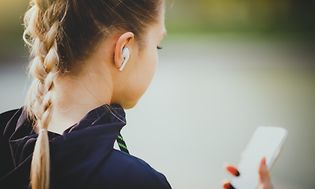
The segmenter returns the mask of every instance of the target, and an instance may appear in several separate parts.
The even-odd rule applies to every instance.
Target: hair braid
[[[59,26],[62,21],[58,16],[60,12],[58,1],[51,3],[50,0],[33,0],[31,3],[31,8],[27,11],[24,19],[25,29],[23,38],[30,47],[31,53],[31,59],[29,67],[29,74],[33,77],[33,81],[28,92],[26,100],[26,106],[28,114],[35,122],[34,128],[38,135],[33,154],[30,177],[31,181],[31,185],[33,189],[49,189],[50,167],[49,141],[47,129],[51,118],[53,105],[52,104],[54,80],[58,73],[59,59],[57,45]]]

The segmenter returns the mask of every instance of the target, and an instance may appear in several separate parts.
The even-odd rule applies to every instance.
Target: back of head
[[[45,189],[49,188],[50,172],[50,155],[48,133],[47,129],[52,115],[53,105],[52,101],[55,77],[62,73],[70,72],[75,68],[80,68],[79,62],[82,63],[84,59],[88,57],[97,46],[100,39],[110,35],[115,31],[130,31],[134,33],[139,43],[141,44],[141,39],[144,32],[148,25],[157,21],[158,11],[161,4],[161,0],[31,0],[29,8],[25,15],[24,20],[25,29],[23,37],[30,50],[30,55],[29,72],[33,79],[26,98],[26,108],[29,116],[34,122],[34,130],[39,134],[35,145],[31,168],[31,185],[33,189]]]

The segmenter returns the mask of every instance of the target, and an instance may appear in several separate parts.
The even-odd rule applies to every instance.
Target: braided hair
[[[32,188],[39,188],[44,189],[49,188],[49,179],[50,165],[48,132],[47,130],[49,122],[51,118],[53,105],[52,102],[54,84],[54,80],[58,73],[59,58],[58,51],[57,41],[60,36],[58,32],[61,24],[66,13],[66,5],[57,1],[53,2],[49,0],[35,0],[31,2],[33,6],[26,12],[24,21],[25,25],[25,30],[23,36],[24,40],[31,48],[31,59],[29,68],[29,72],[33,79],[27,96],[26,107],[30,117],[32,117],[35,122],[34,128],[38,134],[38,138],[35,145],[33,155],[31,167],[31,184]],[[63,14],[59,13],[64,12]]]

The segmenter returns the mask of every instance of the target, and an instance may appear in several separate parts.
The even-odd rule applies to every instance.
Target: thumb
[[[259,179],[261,184],[269,184],[270,182],[270,176],[267,166],[266,162],[266,158],[264,157],[261,161],[259,168]]]

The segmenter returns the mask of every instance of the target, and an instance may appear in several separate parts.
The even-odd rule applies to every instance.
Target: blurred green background
[[[229,177],[222,168],[225,162],[238,163],[241,153],[253,132],[257,126],[280,126],[288,129],[289,135],[283,151],[271,173],[275,189],[314,189],[315,163],[315,97],[315,1],[305,0],[172,0],[168,1],[166,21],[168,36],[162,44],[163,48],[160,52],[160,61],[157,72],[150,87],[136,107],[127,111],[128,126],[124,128],[123,133],[132,154],[141,157],[158,170],[164,173],[174,188],[191,189],[221,188],[221,181]],[[22,18],[27,5],[27,1],[9,0],[0,0],[0,112],[21,106],[30,80],[26,77],[27,53],[22,42]]]
[[[241,35],[253,34],[270,35],[279,34],[296,35],[300,37],[310,36],[314,35],[314,2],[306,0],[231,0],[199,0],[195,1],[181,0],[176,2],[176,10],[170,12],[170,16],[168,21],[168,25],[172,32],[194,32],[210,34],[227,33],[235,33]]]
[[[218,37],[223,35],[223,37],[229,36],[238,37],[269,37],[280,38],[301,39],[313,41],[315,33],[315,23],[314,19],[315,15],[315,3],[311,0],[215,0],[174,0],[169,1],[167,23],[168,30],[171,35],[178,34],[204,34]],[[22,17],[27,5],[27,1],[13,0],[1,0],[0,13],[0,30],[1,34],[0,39],[2,44],[0,48],[0,56],[2,59],[16,57],[16,50],[23,52],[23,47],[21,39],[22,29]]]

